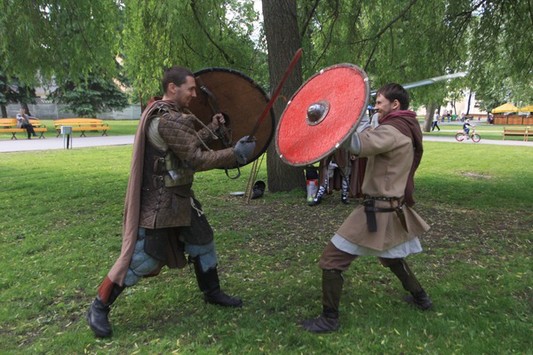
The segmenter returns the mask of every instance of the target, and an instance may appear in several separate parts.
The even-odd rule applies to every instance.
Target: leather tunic
[[[144,164],[139,227],[154,229],[185,226],[190,226],[191,220],[191,198],[194,194],[191,188],[195,172],[234,165],[235,161],[233,147],[217,151],[208,150],[205,143],[213,138],[211,124],[196,131],[195,126],[199,121],[193,114],[176,106],[161,102],[154,109],[149,119],[156,128],[156,132],[146,132],[146,144],[144,154]],[[172,175],[168,170],[175,170]]]

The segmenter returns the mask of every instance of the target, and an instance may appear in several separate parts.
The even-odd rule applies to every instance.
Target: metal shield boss
[[[278,123],[275,142],[277,152],[282,160],[286,163],[293,166],[305,166],[316,162],[332,154],[355,130],[359,121],[365,114],[369,98],[370,88],[368,77],[363,70],[353,64],[338,64],[321,70],[306,81],[296,92],[288,103]]]
[[[197,97],[190,102],[189,109],[199,120],[206,125],[210,123],[214,114],[219,112],[224,114],[226,124],[221,133],[224,138],[208,141],[208,147],[214,150],[220,150],[234,146],[237,141],[244,136],[249,135],[268,102],[269,98],[262,88],[246,75],[235,70],[224,68],[207,68],[194,73],[196,80],[196,89]],[[270,115],[263,122],[255,134],[256,140],[256,145],[252,159],[248,163],[253,162],[265,152],[274,134],[275,118],[271,109]],[[198,123],[197,129],[203,128]],[[236,168],[236,165],[228,168]]]

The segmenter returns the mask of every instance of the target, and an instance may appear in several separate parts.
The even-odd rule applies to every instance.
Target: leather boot
[[[106,338],[112,336],[112,329],[108,317],[110,310],[110,306],[125,288],[113,283],[106,277],[99,289],[99,293],[89,308],[87,315],[87,320],[90,327],[96,337]]]
[[[199,288],[204,293],[204,301],[207,303],[228,307],[242,307],[243,303],[240,298],[227,295],[224,291],[221,290],[218,274],[216,266],[204,272],[201,267],[198,256],[193,259],[194,268]]]
[[[401,282],[404,289],[412,294],[404,298],[405,301],[413,305],[422,310],[429,310],[432,306],[432,302],[420,284],[404,259],[398,259],[398,261],[393,263],[388,266],[392,272],[396,275]]]
[[[339,309],[340,299],[344,282],[341,271],[337,270],[323,270],[322,281],[322,297],[323,309],[322,314],[318,317],[301,322],[301,326],[306,330],[313,333],[323,333],[332,332],[338,330],[340,325],[339,318]]]
[[[432,302],[431,300],[424,290],[421,291],[416,293],[412,293],[404,298],[405,301],[410,304],[422,310],[427,310],[431,308],[432,308]]]

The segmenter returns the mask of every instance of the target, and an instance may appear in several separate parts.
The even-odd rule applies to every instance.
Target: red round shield
[[[338,64],[321,70],[306,81],[291,98],[279,121],[275,138],[277,152],[282,160],[289,165],[302,166],[312,164],[329,155],[354,132],[360,119],[365,113],[369,99],[370,87],[368,78],[365,72],[357,66],[350,64]]]

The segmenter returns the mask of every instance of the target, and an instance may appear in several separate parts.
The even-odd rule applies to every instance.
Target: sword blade
[[[459,72],[457,73],[456,73],[430,78],[402,85],[405,89],[409,89],[422,86],[431,85],[437,82],[452,79],[465,77],[467,74],[467,72]],[[372,90],[371,92],[371,96],[375,96],[377,92],[377,90]]]
[[[281,80],[278,85],[267,105],[260,116],[255,125],[253,129],[249,135],[250,139],[254,136],[258,129],[261,124],[267,116],[274,104],[278,97],[285,82],[296,65],[300,58],[302,54],[302,48],[299,48],[295,53]]]

